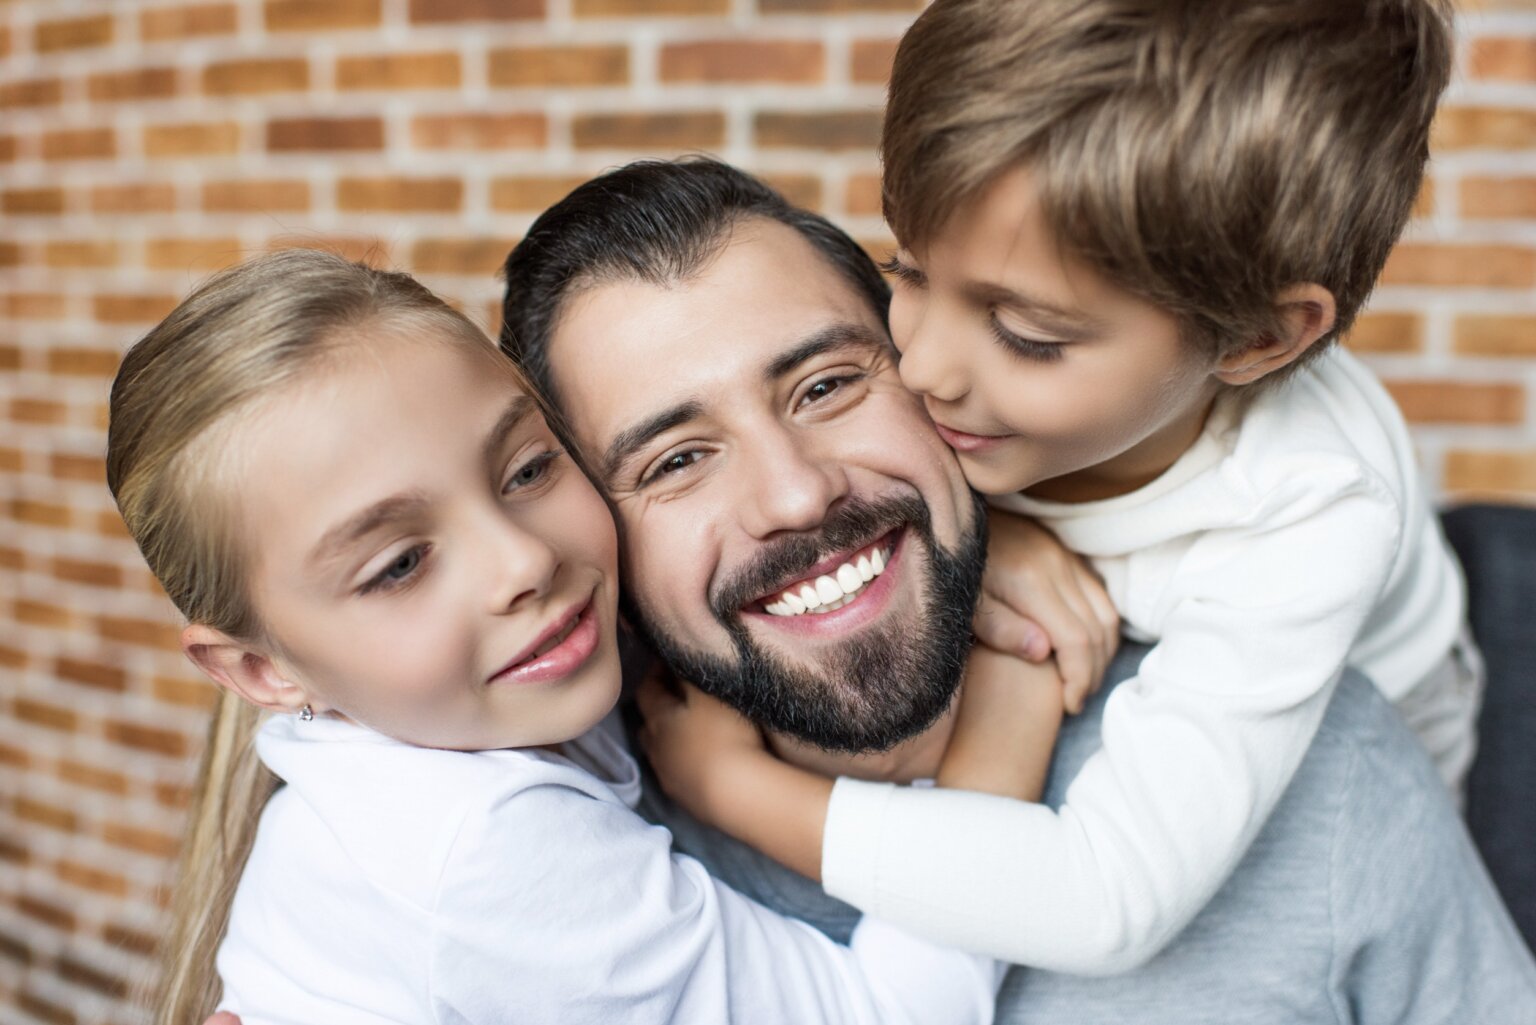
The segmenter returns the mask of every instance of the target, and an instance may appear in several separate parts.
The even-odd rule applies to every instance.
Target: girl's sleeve
[[[647,824],[627,808],[564,785],[543,784],[510,791],[465,822],[445,866],[434,917],[430,990],[439,1023],[522,1021],[601,1025],[662,1023],[808,1025],[820,1022],[931,1025],[990,1022],[1002,969],[991,960],[933,946],[876,919],[866,919],[843,947],[803,923],[774,914],[713,879],[700,863],[671,851],[668,831]]]
[[[1387,582],[1399,543],[1400,519],[1387,497],[1365,487],[1274,525],[1208,535],[1190,549],[1170,587],[1165,628],[1135,677],[1121,684],[1106,702],[1101,745],[1068,788],[1061,809],[956,791],[921,790],[840,779],[830,803],[823,852],[823,882],[831,895],[931,939],[1027,965],[1080,974],[1110,974],[1138,967],[1166,946],[1221,887],[1271,813],[1310,745],[1357,636]]]

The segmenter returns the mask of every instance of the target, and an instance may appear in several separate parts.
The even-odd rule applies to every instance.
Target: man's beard
[[[971,643],[971,624],[986,558],[986,510],[979,496],[972,494],[973,522],[951,553],[935,541],[928,505],[916,495],[846,502],[817,531],[785,537],[764,547],[750,563],[731,575],[710,598],[711,612],[734,641],[735,660],[691,650],[655,628],[656,620],[626,598],[628,619],[676,674],[732,706],[758,726],[834,752],[863,753],[884,751],[927,730],[949,707],[961,679]],[[816,669],[785,660],[753,639],[739,613],[749,602],[790,581],[799,579],[822,558],[869,544],[903,526],[908,527],[900,572],[919,571],[910,546],[919,544],[928,557],[928,575],[914,623],[887,623],[863,628],[847,641],[816,644]]]

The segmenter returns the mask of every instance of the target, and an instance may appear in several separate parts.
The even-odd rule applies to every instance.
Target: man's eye
[[[813,404],[826,400],[843,388],[857,379],[859,375],[846,375],[821,379],[806,389],[801,398],[801,404]]]
[[[702,459],[704,453],[699,450],[687,450],[670,455],[655,465],[651,472],[647,474],[642,484],[657,480],[664,476],[679,473]]]

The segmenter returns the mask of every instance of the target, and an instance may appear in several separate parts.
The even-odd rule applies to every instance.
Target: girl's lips
[[[599,633],[594,599],[590,597],[580,611],[574,625],[567,636],[557,645],[543,654],[510,664],[492,677],[490,683],[534,684],[562,679],[579,669],[598,647]],[[551,635],[556,635],[570,623],[566,618]]]
[[[984,451],[1000,445],[1006,438],[999,436],[990,436],[971,434],[955,430],[935,421],[934,425],[937,432],[948,445],[957,451],[971,453]]]

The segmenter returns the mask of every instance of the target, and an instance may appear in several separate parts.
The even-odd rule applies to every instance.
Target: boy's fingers
[[[1046,632],[1040,625],[984,594],[973,618],[973,632],[982,644],[997,651],[1006,652],[1031,662],[1040,662],[1049,656],[1051,644]]]

